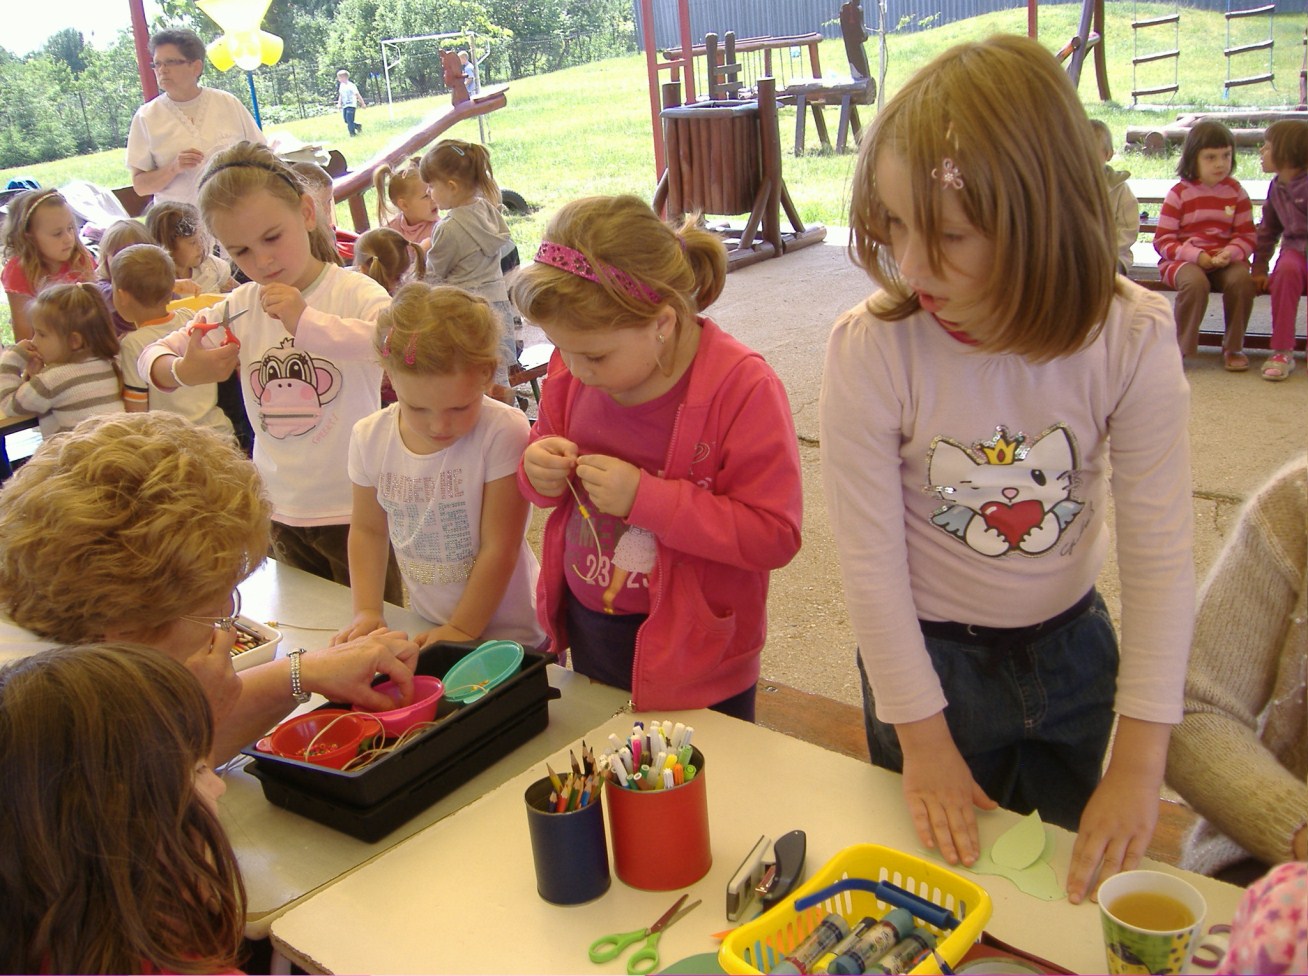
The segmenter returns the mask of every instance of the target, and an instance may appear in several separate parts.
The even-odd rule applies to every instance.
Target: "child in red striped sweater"
[[[1233,136],[1226,125],[1208,118],[1190,127],[1176,171],[1181,180],[1169,192],[1162,207],[1153,243],[1160,256],[1160,274],[1163,282],[1177,291],[1174,313],[1182,355],[1194,355],[1198,349],[1198,332],[1211,290],[1223,293],[1225,321],[1223,360],[1227,371],[1245,371],[1250,363],[1242,347],[1255,293],[1248,264],[1254,249],[1255,233],[1250,198],[1231,174],[1235,165]]]

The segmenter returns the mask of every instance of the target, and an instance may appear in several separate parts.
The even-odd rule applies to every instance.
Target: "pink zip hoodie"
[[[649,579],[651,612],[637,634],[632,680],[633,701],[637,710],[703,708],[742,692],[758,681],[760,656],[766,634],[766,602],[770,570],[786,565],[800,549],[802,490],[796,436],[784,386],[762,357],[701,316],[702,333],[684,402],[678,409],[662,478],[643,470],[628,523],[647,529],[657,539],[657,561]],[[544,530],[541,574],[538,583],[538,614],[556,649],[569,647],[565,624],[564,529],[574,500],[569,492],[554,499],[535,493],[520,463],[518,481],[524,496],[538,507],[553,508]],[[554,354],[532,440],[555,435],[567,437],[569,410],[583,386]]]

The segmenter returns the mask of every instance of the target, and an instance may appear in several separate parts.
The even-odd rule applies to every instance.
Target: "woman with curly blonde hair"
[[[231,620],[240,608],[236,588],[267,555],[270,508],[257,470],[229,439],[166,412],[96,417],[45,443],[0,492],[0,660],[23,656],[56,644],[127,640],[154,647],[185,663],[197,675],[213,703],[218,724],[214,756],[225,759],[284,717],[295,704],[293,685],[339,700],[385,705],[369,685],[376,671],[383,671],[407,686],[418,647],[397,632],[379,632],[333,649],[282,658],[235,675],[230,659],[235,636]]]

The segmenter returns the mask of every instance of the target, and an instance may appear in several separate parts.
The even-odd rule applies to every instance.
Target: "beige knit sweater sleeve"
[[[1308,707],[1305,684],[1308,661],[1308,456],[1302,456],[1283,469],[1251,499],[1201,592],[1186,687],[1185,718],[1172,736],[1166,779],[1205,819],[1191,837],[1181,863],[1194,870],[1213,872],[1249,854],[1272,864],[1291,859],[1291,838],[1308,817]]]

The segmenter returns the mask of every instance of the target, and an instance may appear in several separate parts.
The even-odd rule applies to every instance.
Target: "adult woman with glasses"
[[[205,48],[199,37],[191,30],[164,30],[153,35],[148,45],[161,94],[139,108],[132,119],[127,146],[127,164],[132,174],[132,186],[140,196],[154,196],[156,200],[176,200],[196,204],[197,182],[203,163],[215,152],[242,140],[264,143],[264,136],[243,104],[229,93],[199,85],[199,78],[204,66]]]
[[[230,440],[167,412],[101,416],[45,443],[0,493],[0,661],[21,657],[55,645],[117,640],[145,644],[180,660],[201,680],[217,719],[213,758],[222,762],[284,717],[296,703],[296,692],[318,692],[334,700],[384,707],[388,700],[369,686],[378,671],[409,687],[418,647],[401,632],[381,631],[343,645],[276,660],[235,674],[231,659],[239,597],[235,588],[266,558],[270,509],[257,470]]]

